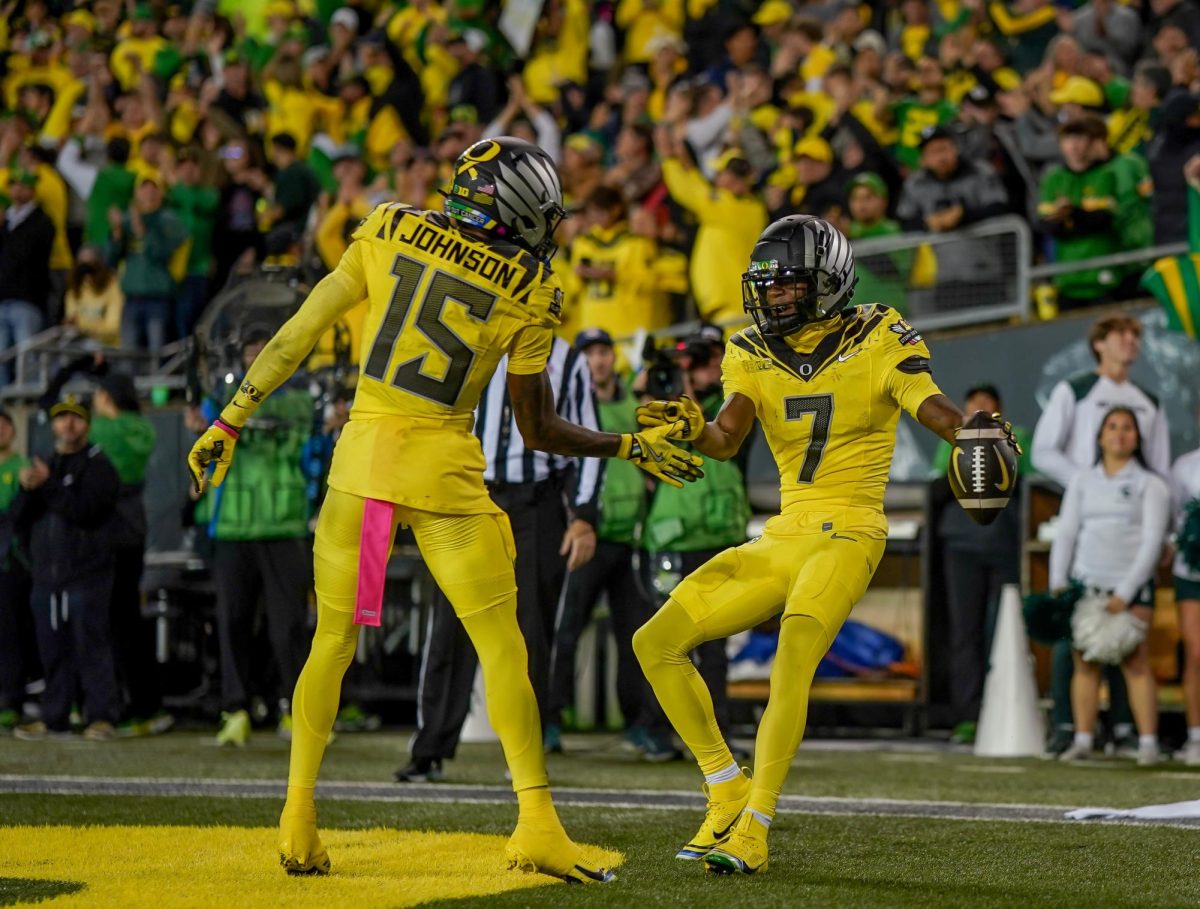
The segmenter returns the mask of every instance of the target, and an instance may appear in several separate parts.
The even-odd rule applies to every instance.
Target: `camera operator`
[[[672,586],[726,548],[746,542],[746,528],[751,515],[742,469],[736,458],[728,461],[706,460],[704,477],[683,491],[660,483],[654,494],[643,528],[642,541],[650,568],[649,588],[664,598],[669,593],[665,581]],[[648,398],[670,400],[686,394],[699,404],[709,419],[714,418],[725,398],[720,379],[725,342],[720,328],[705,324],[699,332],[667,351],[656,351],[647,358],[647,368],[634,384]],[[725,638],[701,644],[694,654],[700,674],[709,688],[720,727],[728,727],[728,702],[726,680],[728,663]]]

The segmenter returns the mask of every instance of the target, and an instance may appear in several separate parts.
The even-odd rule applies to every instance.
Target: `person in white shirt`
[[[1103,318],[1091,327],[1088,338],[1097,366],[1093,372],[1080,374],[1061,381],[1053,388],[1048,402],[1035,428],[1032,444],[1032,463],[1037,472],[1066,487],[1076,473],[1091,467],[1095,460],[1095,441],[1104,415],[1113,407],[1124,406],[1135,412],[1141,436],[1145,443],[1143,455],[1147,467],[1165,478],[1170,472],[1169,429],[1166,416],[1155,396],[1130,379],[1130,370],[1140,354],[1141,324],[1132,317],[1117,315]]]
[[[1096,465],[1073,476],[1067,487],[1050,558],[1051,590],[1064,590],[1072,579],[1107,596],[1110,613],[1131,610],[1136,617],[1150,623],[1153,605],[1153,578],[1170,520],[1170,493],[1166,482],[1145,467],[1141,454],[1141,437],[1136,414],[1128,407],[1116,406],[1104,415],[1097,439],[1100,457]],[[1158,762],[1156,684],[1149,662],[1148,643],[1144,640],[1122,663],[1138,733],[1138,764],[1152,764]],[[1075,725],[1074,742],[1060,757],[1068,761],[1086,759],[1092,752],[1102,665],[1085,661],[1075,650],[1071,697]]]
[[[1127,406],[1136,414],[1146,466],[1164,478],[1169,474],[1169,434],[1166,416],[1154,395],[1131,380],[1130,371],[1141,351],[1141,324],[1129,316],[1117,315],[1101,318],[1090,327],[1087,339],[1098,365],[1093,372],[1082,373],[1057,383],[1033,434],[1031,457],[1034,470],[1066,487],[1076,473],[1091,468],[1095,461],[1095,442],[1104,415],[1114,406]],[[1052,753],[1062,753],[1072,742],[1070,684],[1073,662],[1067,642],[1054,647],[1050,686],[1053,705],[1051,719],[1054,730],[1047,748]],[[1127,694],[1121,673],[1112,668],[1105,672],[1110,692],[1114,746],[1132,745],[1132,727]]]
[[[1175,594],[1179,625],[1184,645],[1185,660],[1182,683],[1188,738],[1183,751],[1184,762],[1190,766],[1200,765],[1200,565],[1191,565],[1182,552],[1176,552],[1173,568]],[[1182,531],[1188,504],[1200,498],[1200,448],[1180,457],[1173,466],[1171,474],[1171,491],[1177,531]]]

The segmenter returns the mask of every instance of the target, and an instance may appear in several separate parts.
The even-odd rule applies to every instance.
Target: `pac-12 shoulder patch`
[[[889,326],[889,330],[899,336],[899,343],[907,345],[912,345],[922,341],[922,336],[918,331],[905,320],[902,318]]]

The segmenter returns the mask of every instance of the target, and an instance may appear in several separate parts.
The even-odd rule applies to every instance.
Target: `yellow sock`
[[[785,617],[781,627],[779,644],[771,674],[770,696],[757,733],[752,791],[746,808],[768,818],[773,818],[781,789],[804,733],[811,682],[818,664],[828,649],[829,643],[824,627],[814,618],[805,614]]]
[[[702,772],[707,775],[723,771],[734,761],[717,723],[710,692],[689,656],[690,651],[705,638],[684,608],[674,600],[670,600],[633,636],[635,652],[661,706],[680,737],[695,756]]]

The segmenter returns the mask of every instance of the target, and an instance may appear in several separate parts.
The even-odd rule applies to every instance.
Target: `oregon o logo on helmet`
[[[500,144],[491,139],[482,139],[464,151],[461,156],[461,163],[456,174],[461,174],[475,165],[491,160],[499,155],[501,148]]]

